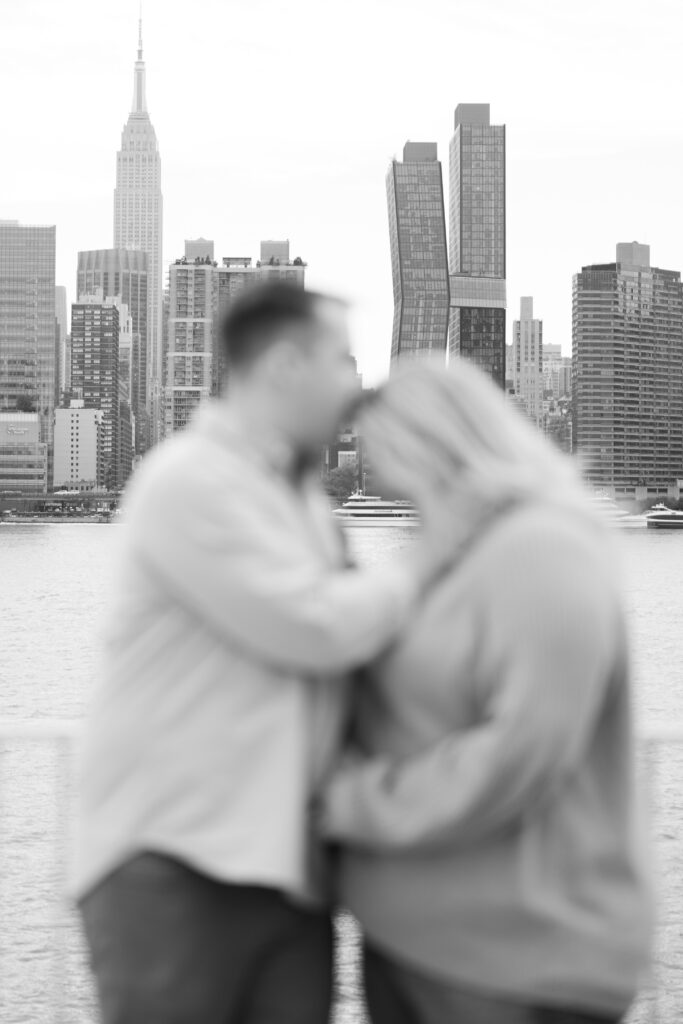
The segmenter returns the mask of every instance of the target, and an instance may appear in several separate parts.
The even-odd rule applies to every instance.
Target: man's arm
[[[493,686],[483,709],[480,726],[450,735],[422,754],[401,762],[379,757],[366,760],[348,759],[332,781],[323,803],[320,825],[327,837],[367,848],[392,849],[462,845],[477,841],[510,824],[553,791],[581,760],[604,697],[615,652],[617,621],[613,594],[585,548],[569,544],[561,553],[542,544],[518,546],[514,559],[527,575],[503,572],[489,611],[492,630],[484,656]]]
[[[390,642],[406,618],[422,587],[434,572],[416,549],[385,567],[366,571],[347,569],[332,571],[320,565],[302,540],[283,527],[273,505],[273,492],[245,479],[234,487],[234,496],[227,503],[198,469],[178,487],[166,474],[148,482],[130,509],[131,540],[139,558],[181,602],[210,624],[224,638],[250,654],[283,669],[314,672],[344,670],[371,659]]]

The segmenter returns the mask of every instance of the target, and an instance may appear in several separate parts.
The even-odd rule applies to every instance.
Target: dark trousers
[[[169,857],[145,852],[114,872],[82,900],[79,905],[97,984],[103,1024],[327,1024],[332,996],[333,932],[330,916],[293,906],[276,890],[261,887],[223,884],[202,875]]]
[[[505,1001],[495,997],[458,988],[445,981],[425,976],[396,962],[375,949],[366,946],[364,953],[364,975],[367,1006],[373,1024],[617,1024],[621,1018],[599,1016],[569,1009],[546,1008]]]

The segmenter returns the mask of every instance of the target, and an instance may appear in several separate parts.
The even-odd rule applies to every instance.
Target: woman
[[[582,1024],[620,1021],[631,1002],[649,953],[650,900],[634,797],[628,663],[624,617],[607,535],[593,516],[569,460],[552,449],[480,372],[460,360],[452,372],[421,365],[391,379],[365,411],[362,428],[379,485],[417,500],[428,489],[440,493],[461,525],[459,555],[423,604],[408,632],[375,666],[359,693],[354,747],[330,783],[321,806],[321,826],[329,839],[341,843],[340,896],[364,928],[366,993],[373,1024]]]

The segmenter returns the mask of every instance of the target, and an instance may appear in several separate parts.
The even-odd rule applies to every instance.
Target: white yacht
[[[683,529],[683,511],[670,509],[662,503],[657,503],[645,515],[646,522],[648,528],[665,529]]]
[[[390,526],[407,526],[418,525],[419,521],[418,512],[410,502],[402,500],[390,501],[358,491],[352,495],[341,507],[334,510],[335,517],[345,526],[383,527]]]
[[[624,529],[643,528],[648,525],[645,516],[630,513],[623,509],[604,491],[595,491],[591,497],[591,504],[608,525]]]

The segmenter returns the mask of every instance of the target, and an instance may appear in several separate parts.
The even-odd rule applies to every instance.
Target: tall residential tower
[[[156,135],[147,111],[145,91],[145,68],[142,45],[142,29],[140,20],[137,59],[135,65],[132,109],[122,133],[121,147],[117,155],[116,182],[114,197],[114,248],[119,249],[137,249],[147,254],[148,311],[146,320],[145,385],[145,399],[149,420],[150,444],[155,443],[160,438],[163,412],[162,391],[163,368],[162,333],[162,228],[163,202],[161,190],[161,163]]]
[[[449,196],[450,297],[451,311],[449,348],[451,355],[466,357],[483,369],[502,389],[505,385],[506,230],[505,192],[505,125],[490,125],[490,104],[459,104],[455,111],[455,131],[450,143]]]
[[[436,353],[446,354],[448,337],[449,299],[448,259],[441,164],[438,160],[436,143],[429,142],[421,143],[406,142],[403,152],[403,162],[393,159],[386,178],[394,301],[391,359],[392,367],[404,358]]]
[[[586,476],[595,485],[609,489],[614,496],[644,497],[665,493],[683,477],[683,286],[679,272],[651,267],[649,246],[634,242],[618,244],[614,263],[584,266],[573,281],[573,380],[574,448],[581,454]]]

